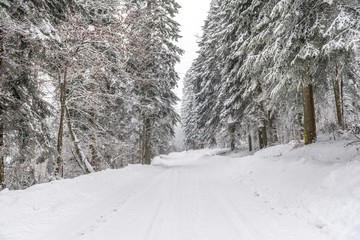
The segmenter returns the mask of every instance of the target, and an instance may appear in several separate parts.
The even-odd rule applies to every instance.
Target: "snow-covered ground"
[[[153,166],[132,165],[120,170],[108,170],[69,180],[63,180],[35,186],[24,191],[0,191],[0,240],[139,240],[225,240],[229,239],[240,240],[356,240],[360,239],[360,154],[356,146],[345,148],[345,141],[320,143],[294,149],[292,144],[275,146],[250,155],[246,152],[226,153],[222,150],[208,150],[190,151],[158,157],[154,160]]]

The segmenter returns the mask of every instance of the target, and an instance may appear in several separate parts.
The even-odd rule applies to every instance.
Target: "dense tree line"
[[[173,19],[180,6],[173,0],[40,0],[18,1],[0,0],[0,7],[0,185],[0,189],[6,187],[17,189],[58,178],[75,176],[108,168],[118,168],[130,163],[150,164],[152,156],[170,151],[170,140],[174,134],[173,128],[179,117],[172,107],[178,99],[172,91],[179,77],[173,69],[183,51],[176,46],[179,35],[179,25]]]
[[[203,34],[199,42],[199,54],[185,76],[182,116],[186,139],[186,148],[191,149],[213,146],[226,146],[233,149],[241,142],[248,142],[250,150],[254,147],[261,148],[276,142],[286,142],[292,139],[304,140],[305,144],[313,143],[317,137],[317,131],[326,132],[349,129],[354,123],[359,123],[360,77],[359,71],[360,35],[360,6],[358,0],[330,0],[326,1],[306,0],[213,0],[203,28]]]

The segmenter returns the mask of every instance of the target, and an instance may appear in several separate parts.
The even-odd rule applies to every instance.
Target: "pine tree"
[[[200,91],[199,80],[196,72],[194,68],[195,61],[192,66],[185,75],[184,79],[184,83],[182,105],[182,110],[181,114],[182,118],[182,126],[184,130],[185,140],[184,138],[185,144],[184,142],[186,150],[193,149],[198,149],[203,147],[200,137],[203,130],[198,126],[198,120],[197,103],[195,100],[195,93]],[[196,61],[201,61],[201,54]]]
[[[134,22],[131,22],[133,30],[141,42],[144,52],[133,56],[128,61],[128,67],[133,74],[137,76],[136,82],[133,90],[138,99],[138,113],[140,126],[139,131],[139,140],[141,156],[141,163],[149,165],[154,154],[164,152],[170,139],[174,134],[174,126],[179,119],[179,117],[172,106],[176,104],[177,98],[172,90],[176,85],[178,76],[175,70],[175,65],[179,60],[179,55],[183,53],[175,44],[179,37],[179,24],[172,19],[178,11],[179,6],[175,1],[171,0],[155,1],[150,0],[146,1],[137,1],[136,4],[129,4],[128,14],[133,15],[144,21],[145,25],[138,25]]]
[[[344,129],[345,125],[344,108],[344,89],[346,86],[349,90],[347,78],[354,70],[354,57],[356,49],[356,39],[360,38],[359,31],[360,30],[359,23],[360,15],[358,7],[354,0],[347,2],[337,2],[332,5],[331,13],[327,14],[328,19],[326,25],[324,25],[323,36],[326,42],[322,48],[322,53],[328,62],[327,66],[328,78],[330,81],[329,85],[332,86],[335,105],[337,123],[340,128]],[[352,95],[351,99],[359,96],[357,95]]]
[[[56,174],[60,177],[64,176],[63,161],[63,147],[70,148],[74,158],[82,170],[87,173],[102,169],[102,165],[107,165],[106,161],[102,163],[101,159],[105,159],[99,150],[97,141],[100,131],[104,133],[102,126],[106,121],[103,116],[108,116],[101,108],[109,102],[109,98],[115,96],[109,96],[107,90],[109,82],[123,82],[124,72],[122,68],[123,46],[122,26],[120,20],[117,16],[116,7],[110,1],[99,5],[94,2],[86,2],[82,7],[85,12],[71,17],[65,22],[60,25],[59,36],[60,42],[51,49],[53,67],[57,69],[59,82],[59,106],[60,110],[57,147],[58,152]],[[63,146],[65,129],[66,126],[73,146]],[[106,145],[107,139],[104,135],[102,139]],[[110,136],[108,142],[114,140]],[[84,139],[81,144],[79,138]],[[89,155],[84,153],[89,151]],[[97,121],[101,118],[102,122]]]
[[[0,123],[2,131],[0,134],[3,140],[2,159],[9,149],[15,150],[16,154],[12,154],[11,159],[12,164],[17,166],[13,169],[20,175],[28,175],[23,177],[35,182],[34,175],[33,162],[38,163],[44,162],[44,159],[51,158],[52,149],[48,126],[44,121],[50,114],[49,104],[44,101],[38,69],[41,65],[42,55],[39,49],[43,48],[44,38],[49,38],[47,31],[50,27],[52,23],[58,16],[53,15],[55,10],[53,1],[41,1],[15,2],[1,1],[2,8],[1,13],[2,16],[0,25],[2,42],[1,67],[1,104],[2,114]],[[29,182],[13,181],[21,187],[28,186]],[[4,182],[4,168],[1,167],[0,179]],[[54,4],[59,8],[64,2]],[[61,12],[67,7],[63,6]],[[7,137],[4,138],[5,131]]]
[[[186,105],[195,108],[196,118],[191,117],[187,110],[185,123],[189,126],[197,126],[198,130],[188,131],[187,141],[190,142],[196,131],[202,139],[207,139],[207,129],[214,129],[221,140],[225,138],[224,130],[228,130],[232,143],[234,139],[234,132],[242,133],[243,140],[248,140],[251,149],[254,138],[258,140],[260,149],[273,142],[304,138],[306,145],[316,141],[317,123],[322,128],[327,128],[326,122],[316,117],[314,113],[325,115],[332,108],[336,109],[336,117],[339,125],[344,125],[344,111],[348,111],[347,116],[351,115],[353,120],[355,106],[352,102],[360,97],[356,94],[356,50],[359,29],[359,11],[355,1],[335,2],[305,0],[233,1],[220,1],[216,13],[210,12],[204,28],[205,32],[200,42],[199,56],[204,55],[202,59],[198,58],[194,62],[188,77],[189,81],[185,92]],[[213,109],[210,102],[217,102],[220,107],[216,112],[221,121],[203,123],[202,119],[214,119],[207,116],[206,109]],[[214,95],[211,88],[216,78],[211,75],[209,69],[217,69],[213,66],[220,66],[219,83]],[[334,105],[329,104],[327,96],[334,95]],[[211,42],[217,42],[216,49],[205,46]],[[186,95],[190,93],[198,97],[194,99]],[[200,84],[201,90],[197,91],[197,84]],[[207,99],[206,94],[214,97]],[[212,29],[207,26],[217,26]]]

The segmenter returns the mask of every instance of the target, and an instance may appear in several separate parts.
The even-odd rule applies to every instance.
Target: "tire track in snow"
[[[184,192],[187,193],[184,197],[184,203],[185,207],[187,206],[191,206],[186,215],[185,220],[188,219],[193,219],[193,222],[191,232],[189,233],[190,237],[183,239],[202,240],[206,240],[206,238],[204,238],[204,234],[203,230],[204,228],[202,220],[201,222],[202,216],[200,209],[201,203],[200,198],[200,194],[199,179],[195,171],[191,171],[191,174],[189,174],[192,178],[190,182],[186,185],[182,180],[181,182],[183,185]],[[185,189],[187,189],[188,188],[192,190],[190,191]]]
[[[51,233],[56,237],[51,240],[68,240],[83,239],[87,237],[87,235],[94,232],[107,222],[109,217],[122,211],[120,210],[125,207],[134,198],[148,188],[151,188],[157,185],[161,179],[157,178],[152,178],[148,180],[149,176],[146,175],[125,187],[118,190],[119,191],[113,192],[107,196],[102,196],[101,200],[97,200],[92,206],[91,208],[79,213],[78,216],[60,227]],[[48,240],[48,236],[40,239]]]
[[[100,228],[94,233],[88,235],[87,240],[102,240],[101,236],[114,236],[113,238],[109,237],[107,239],[155,240],[169,240],[169,235],[171,240],[209,240],[203,237],[204,228],[202,223],[199,205],[200,205],[199,186],[197,178],[197,171],[185,167],[167,167],[157,177],[157,184],[149,186],[140,193],[133,197],[129,203],[122,209],[108,219],[108,224]],[[123,216],[129,216],[131,214],[135,217],[125,219]],[[142,219],[138,219],[134,216],[138,216]]]
[[[184,168],[175,167],[164,170],[169,172],[168,178],[164,179],[167,185],[164,189],[163,196],[164,197],[162,203],[158,208],[151,222],[152,222],[146,234],[146,240],[169,240],[169,235],[172,235],[171,240],[183,239],[186,240],[202,240],[198,231],[198,229],[191,228],[189,222],[198,221],[200,216],[196,216],[197,210],[197,206],[194,206],[194,202],[193,200],[196,193],[193,189],[193,185],[194,177],[186,170],[186,179],[184,176]]]
[[[207,218],[207,223],[206,229],[217,227],[219,231],[215,232],[218,236],[211,236],[215,233],[208,233],[212,235],[207,235],[205,239],[219,239],[223,234],[222,239],[231,240],[237,240],[241,239],[248,240],[262,240],[267,239],[260,235],[254,227],[248,224],[248,220],[244,217],[240,217],[236,214],[234,214],[234,209],[228,206],[228,203],[214,187],[212,178],[216,176],[206,174],[206,173],[202,171],[198,173],[200,174],[202,180],[201,183],[201,190],[203,197],[201,207],[202,212],[207,212],[211,221]]]
[[[169,186],[165,180],[168,179],[171,174],[170,169],[166,169],[158,174],[153,176],[151,180],[141,186],[139,191],[124,205],[114,213],[108,216],[107,224],[100,227],[96,231],[88,232],[86,239],[90,239],[103,240],[103,235],[108,236],[115,236],[108,239],[158,239],[157,237],[162,230],[162,226],[164,221],[163,214],[167,209],[166,205],[171,204],[167,199],[167,194]],[[126,237],[129,232],[132,236],[130,237]],[[127,215],[127,219],[123,218]]]
[[[212,171],[202,169],[201,174],[206,180],[204,186],[208,192],[211,197],[215,200],[217,206],[225,213],[223,216],[228,221],[225,225],[231,225],[235,235],[232,239],[260,240],[269,239],[262,235],[257,229],[258,226],[250,222],[249,218],[244,215],[244,213],[240,212],[237,205],[233,204],[232,200],[228,197],[224,190],[223,190],[225,185],[227,189],[232,182],[224,181],[219,189],[218,181],[214,180],[218,177],[219,173]],[[239,190],[238,189],[234,189],[234,192]],[[239,199],[240,198],[234,198]]]
[[[172,196],[170,199],[171,207],[167,215],[167,222],[168,222],[166,231],[162,233],[163,239],[168,240],[168,236],[173,233],[172,240],[207,240],[203,238],[203,228],[201,219],[200,206],[199,183],[197,177],[197,172],[193,168],[185,167],[178,167],[174,168],[175,174],[173,175],[171,181],[173,181],[172,185],[174,186]]]
[[[286,216],[279,216],[271,208],[271,204],[265,204],[258,198],[254,196],[251,190],[243,186],[226,174],[226,167],[217,167],[221,162],[211,161],[199,161],[204,157],[196,156],[175,164],[174,160],[168,165],[149,168],[150,173],[127,186],[123,187],[109,196],[102,196],[105,203],[100,203],[102,207],[90,213],[86,213],[65,226],[58,229],[65,234],[62,238],[53,240],[116,240],[120,239],[129,240],[277,240],[306,239],[315,239],[320,240],[324,239],[301,224],[296,219]],[[80,225],[80,230],[73,230],[74,226],[78,225],[79,221],[83,221]],[[151,168],[157,168],[159,171],[150,171]]]
[[[166,169],[168,170],[164,170],[169,172],[169,175],[168,180],[171,179],[171,183],[168,183],[167,189],[164,193],[164,198],[159,205],[151,222],[151,224],[146,235],[146,240],[160,240],[162,239],[167,240],[163,238],[161,238],[161,232],[163,229],[164,223],[166,219],[167,212],[171,209],[172,201],[174,198],[175,191],[177,190],[176,185],[176,181],[173,181],[174,176],[172,175],[178,175],[179,174],[175,171],[171,169]],[[166,193],[170,192],[170,194]]]
[[[286,240],[297,239],[302,235],[302,239],[315,239],[320,240],[325,239],[317,229],[312,228],[312,226],[304,224],[294,217],[276,214],[272,206],[263,202],[254,196],[250,190],[243,187],[225,173],[220,173],[212,168],[207,167],[202,170],[202,174],[206,175],[208,180],[213,179],[211,183],[207,182],[207,188],[211,190],[213,194],[219,201],[229,217],[231,218],[232,223],[239,227],[241,226],[251,233],[254,239],[280,240],[282,239]],[[227,186],[226,192],[224,186]],[[265,231],[263,226],[265,226]]]

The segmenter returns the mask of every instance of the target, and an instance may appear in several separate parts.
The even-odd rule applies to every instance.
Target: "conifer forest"
[[[26,1],[0,0],[0,85],[0,146],[1,150],[0,167],[0,182],[3,187],[18,189],[54,179],[72,177],[108,168],[119,168],[130,163],[150,164],[152,156],[171,151],[169,143],[174,134],[174,124],[180,119],[173,106],[178,99],[172,91],[179,78],[174,67],[183,51],[175,45],[179,35],[179,24],[172,19],[180,6],[173,0],[123,0],[34,0]]]
[[[63,178],[70,178],[100,170],[121,168],[129,164],[150,164],[153,157],[174,151],[173,141],[176,124],[181,123],[185,137],[184,142],[186,150],[216,147],[237,149],[241,144],[251,151],[294,140],[308,144],[315,143],[319,134],[329,134],[335,138],[345,132],[360,136],[360,0],[212,0],[202,33],[198,40],[198,55],[185,75],[181,114],[176,112],[175,107],[179,99],[173,91],[180,79],[175,67],[184,51],[176,43],[180,38],[180,26],[175,17],[181,6],[174,0],[0,0],[0,188],[23,189],[36,184]]]
[[[210,11],[203,27],[204,32],[199,41],[199,54],[188,71],[184,80],[184,95],[182,109],[182,114],[186,148],[193,149],[215,146],[235,148],[239,141],[248,145],[249,150],[263,148],[278,143],[284,143],[295,140],[310,144],[316,141],[318,133],[338,133],[342,131],[348,131],[359,135],[360,90],[360,0],[271,0],[267,1],[225,0],[212,0]]]

